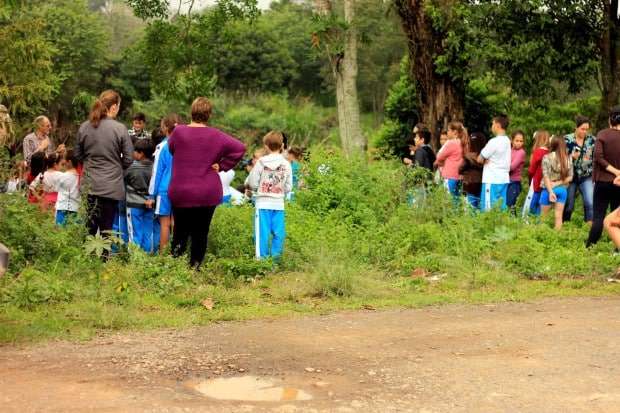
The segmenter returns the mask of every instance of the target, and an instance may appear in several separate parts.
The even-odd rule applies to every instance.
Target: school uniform
[[[291,164],[280,154],[270,154],[259,159],[249,175],[249,183],[250,187],[256,195],[255,206],[255,253],[257,258],[273,257],[278,259],[282,254],[285,237],[285,196],[293,189]],[[271,249],[269,243],[271,237]]]
[[[134,161],[127,171],[125,178],[126,186],[126,191],[127,221],[129,241],[137,245],[149,254],[157,251],[159,243],[159,229],[158,222],[154,215],[154,210],[146,207],[146,202],[148,198],[148,190],[153,168],[153,162],[149,160],[144,160],[140,161]]]
[[[511,143],[509,138],[504,135],[499,135],[491,139],[482,150],[480,154],[486,161],[483,168],[481,196],[481,211],[488,211],[498,204],[504,210],[506,207],[507,191],[510,180],[511,152]]]

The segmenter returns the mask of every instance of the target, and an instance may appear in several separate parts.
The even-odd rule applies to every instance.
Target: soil
[[[3,412],[387,412],[620,412],[620,297],[606,298],[557,299],[534,302],[476,306],[450,306],[408,310],[346,312],[323,316],[215,324],[207,327],[139,333],[107,334],[87,342],[49,342],[44,344],[0,347],[0,404]],[[276,396],[277,401],[259,401],[253,391]],[[246,400],[224,400],[231,394],[248,396]],[[203,390],[207,388],[220,393],[221,397],[208,397]],[[243,383],[257,384],[245,392]]]

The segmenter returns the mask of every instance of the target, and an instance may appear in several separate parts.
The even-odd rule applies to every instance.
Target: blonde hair
[[[281,150],[283,146],[284,138],[281,132],[271,131],[263,137],[263,144],[272,151],[277,151]]]
[[[534,134],[534,144],[532,150],[534,150],[541,147],[549,147],[550,139],[550,135],[548,131],[544,130],[537,130]]]
[[[206,124],[210,118],[213,109],[213,105],[211,103],[207,98],[203,97],[197,97],[193,102],[191,106],[191,119],[193,122]]]

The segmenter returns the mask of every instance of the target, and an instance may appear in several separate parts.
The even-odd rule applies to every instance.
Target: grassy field
[[[100,239],[85,237],[83,226],[76,225],[63,229],[55,228],[51,219],[19,196],[0,195],[0,240],[13,250],[10,270],[0,281],[0,342],[19,342],[55,338],[85,339],[106,331],[199,325],[217,321],[323,313],[345,309],[377,309],[389,307],[414,307],[451,303],[479,303],[581,295],[615,295],[620,293],[620,284],[607,282],[620,263],[606,237],[591,250],[583,247],[588,228],[576,217],[560,233],[553,230],[550,222],[525,221],[500,211],[478,214],[454,205],[441,188],[430,189],[426,198],[412,207],[407,205],[408,188],[415,186],[418,178],[394,163],[344,160],[338,154],[315,151],[305,167],[306,188],[287,209],[287,239],[284,259],[279,265],[253,260],[251,207],[218,208],[210,235],[209,256],[199,272],[188,268],[184,260],[165,256],[150,257],[138,250],[124,250],[108,263],[102,263],[95,252],[109,246]],[[319,164],[329,166],[327,173],[317,173]]]

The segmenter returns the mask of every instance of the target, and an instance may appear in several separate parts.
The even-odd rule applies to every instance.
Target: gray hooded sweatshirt
[[[84,163],[84,170],[82,180],[83,188],[87,194],[117,200],[125,200],[124,172],[132,163],[133,146],[126,127],[113,119],[103,118],[96,129],[88,120],[80,126],[77,137],[77,144],[75,150],[76,157]]]

